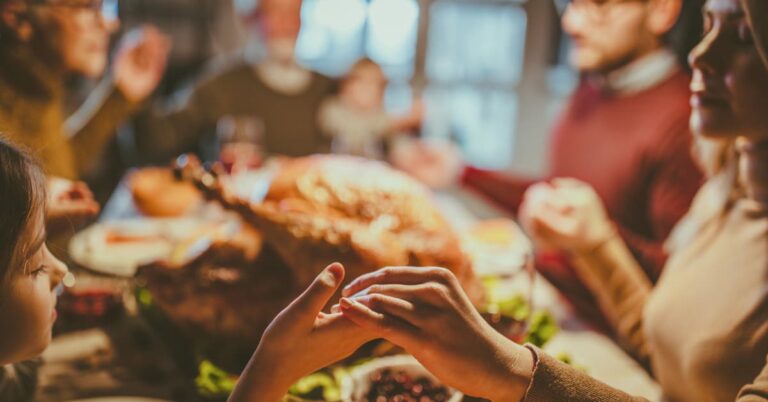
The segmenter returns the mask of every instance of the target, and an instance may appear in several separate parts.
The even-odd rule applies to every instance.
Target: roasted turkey
[[[213,254],[200,258],[188,268],[168,267],[158,264],[141,269],[141,275],[157,304],[170,317],[188,330],[219,339],[242,341],[252,348],[271,319],[314,279],[317,274],[331,262],[341,262],[346,268],[346,282],[385,266],[438,266],[447,268],[454,272],[470,295],[478,304],[482,299],[481,287],[474,277],[470,261],[463,252],[457,235],[436,207],[429,190],[408,176],[381,163],[350,157],[320,155],[283,161],[272,178],[269,190],[264,199],[252,202],[231,192],[220,177],[204,169],[193,159],[183,158],[178,169],[180,176],[195,183],[207,197],[236,212],[260,234],[264,244],[258,257],[229,261]]]

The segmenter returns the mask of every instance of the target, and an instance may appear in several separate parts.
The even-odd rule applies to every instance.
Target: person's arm
[[[84,105],[65,122],[65,130],[70,136],[70,142],[74,151],[79,174],[84,174],[91,170],[100,157],[109,140],[113,137],[118,127],[138,109],[139,104],[129,101],[115,85],[111,77],[106,77],[97,87],[89,97]]]
[[[467,166],[464,170],[461,180],[463,186],[476,192],[492,201],[511,213],[516,215],[523,200],[526,190],[538,180],[527,178],[518,177],[502,172],[482,169],[471,166]]]
[[[645,398],[635,397],[605,384],[574,368],[548,355],[535,347],[527,345],[535,357],[535,364],[530,385],[522,402],[541,402],[560,401],[583,402],[647,402]]]
[[[555,179],[551,185],[544,183],[533,186],[526,196],[520,219],[539,247],[551,247],[568,253],[573,257],[574,267],[596,299],[601,309],[607,316],[623,347],[645,367],[649,368],[647,347],[643,336],[642,325],[643,308],[652,288],[652,284],[610,221],[599,197],[590,186],[572,179]]]
[[[618,341],[624,349],[648,370],[650,371],[649,351],[644,337],[643,326],[643,311],[646,301],[652,290],[652,284],[620,236],[614,236],[591,250],[579,250],[573,252],[575,268],[596,299],[617,335]]]
[[[200,79],[171,96],[169,100],[152,105],[141,112],[134,121],[136,148],[148,162],[163,163],[179,154],[193,148],[199,143],[201,134],[214,128],[220,118],[235,111],[237,101],[247,102],[249,97],[243,94],[243,79],[247,79],[240,60],[217,60],[212,63]]]
[[[168,39],[154,27],[146,27],[129,32],[123,39],[118,47],[111,73],[107,75],[82,107],[65,122],[65,131],[69,134],[80,174],[87,173],[98,159],[119,125],[123,123],[156,88],[163,76],[170,46]]]
[[[529,346],[536,356],[536,363],[531,384],[524,402],[565,401],[596,402],[641,402],[647,400],[639,397],[633,397],[625,393],[610,387],[567,365],[549,356],[537,349]],[[743,387],[734,402],[768,402],[768,363],[753,382]]]

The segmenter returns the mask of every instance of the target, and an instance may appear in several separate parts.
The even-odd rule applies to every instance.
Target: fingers
[[[415,303],[404,299],[383,294],[377,293],[351,298],[354,301],[367,307],[375,312],[389,315],[400,319],[420,329],[423,316],[429,315],[424,313],[423,308],[420,309],[423,311],[418,311]]]
[[[350,296],[374,285],[398,284],[403,285],[412,285],[421,284],[429,282],[435,282],[447,285],[454,285],[457,281],[454,275],[446,269],[442,268],[393,267],[387,267],[374,272],[360,276],[343,289],[342,296]]]
[[[325,314],[317,322],[315,326],[315,333],[321,333],[330,338],[338,342],[344,342],[351,341],[357,344],[362,344],[377,338],[378,336],[373,332],[359,326],[340,313]]]
[[[339,263],[335,263],[330,265],[320,273],[310,285],[286,310],[299,314],[296,318],[298,322],[306,323],[308,325],[314,325],[314,319],[322,310],[336,291],[342,282],[345,274],[343,266]]]
[[[84,200],[68,200],[57,202],[49,208],[49,215],[64,219],[72,219],[74,220],[93,217],[99,212],[100,208],[99,204],[94,201]]]
[[[412,303],[425,306],[433,306],[437,307],[445,305],[447,300],[451,298],[451,293],[448,287],[440,283],[431,281],[414,285],[386,284],[375,284],[349,297],[357,299],[373,295],[384,295],[394,297]]]
[[[350,299],[342,298],[340,302],[340,307],[343,314],[349,320],[359,326],[406,349],[410,349],[418,346],[419,342],[419,330],[411,325],[398,319],[388,315],[376,312],[367,307],[362,304]]]

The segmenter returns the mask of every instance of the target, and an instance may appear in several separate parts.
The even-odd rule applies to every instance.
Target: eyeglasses
[[[598,21],[603,20],[608,12],[614,7],[620,4],[624,4],[632,2],[644,2],[644,0],[554,0],[555,5],[559,14],[564,15],[567,10],[572,7],[587,17],[594,21]]]
[[[83,9],[92,10],[97,15],[101,16],[105,21],[110,22],[118,21],[119,17],[119,0],[33,0],[31,4],[38,6],[45,6],[62,7],[76,9]]]

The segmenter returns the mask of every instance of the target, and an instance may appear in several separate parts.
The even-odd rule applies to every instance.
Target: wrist
[[[505,343],[500,350],[505,351],[504,364],[502,375],[497,378],[497,386],[494,387],[492,395],[489,395],[489,399],[494,402],[521,402],[525,396],[531,382],[534,368],[534,360],[533,355],[530,350],[505,338]]]
[[[236,388],[228,402],[247,402],[256,400],[268,402],[277,402],[281,401],[289,389],[301,376],[291,371],[285,363],[289,360],[277,355],[266,353],[262,349],[257,349],[240,378]]]
[[[618,237],[618,231],[614,223],[610,221],[606,221],[601,224],[599,228],[595,230],[593,234],[587,237],[587,241],[581,244],[572,251],[580,254],[591,254],[596,252]]]

